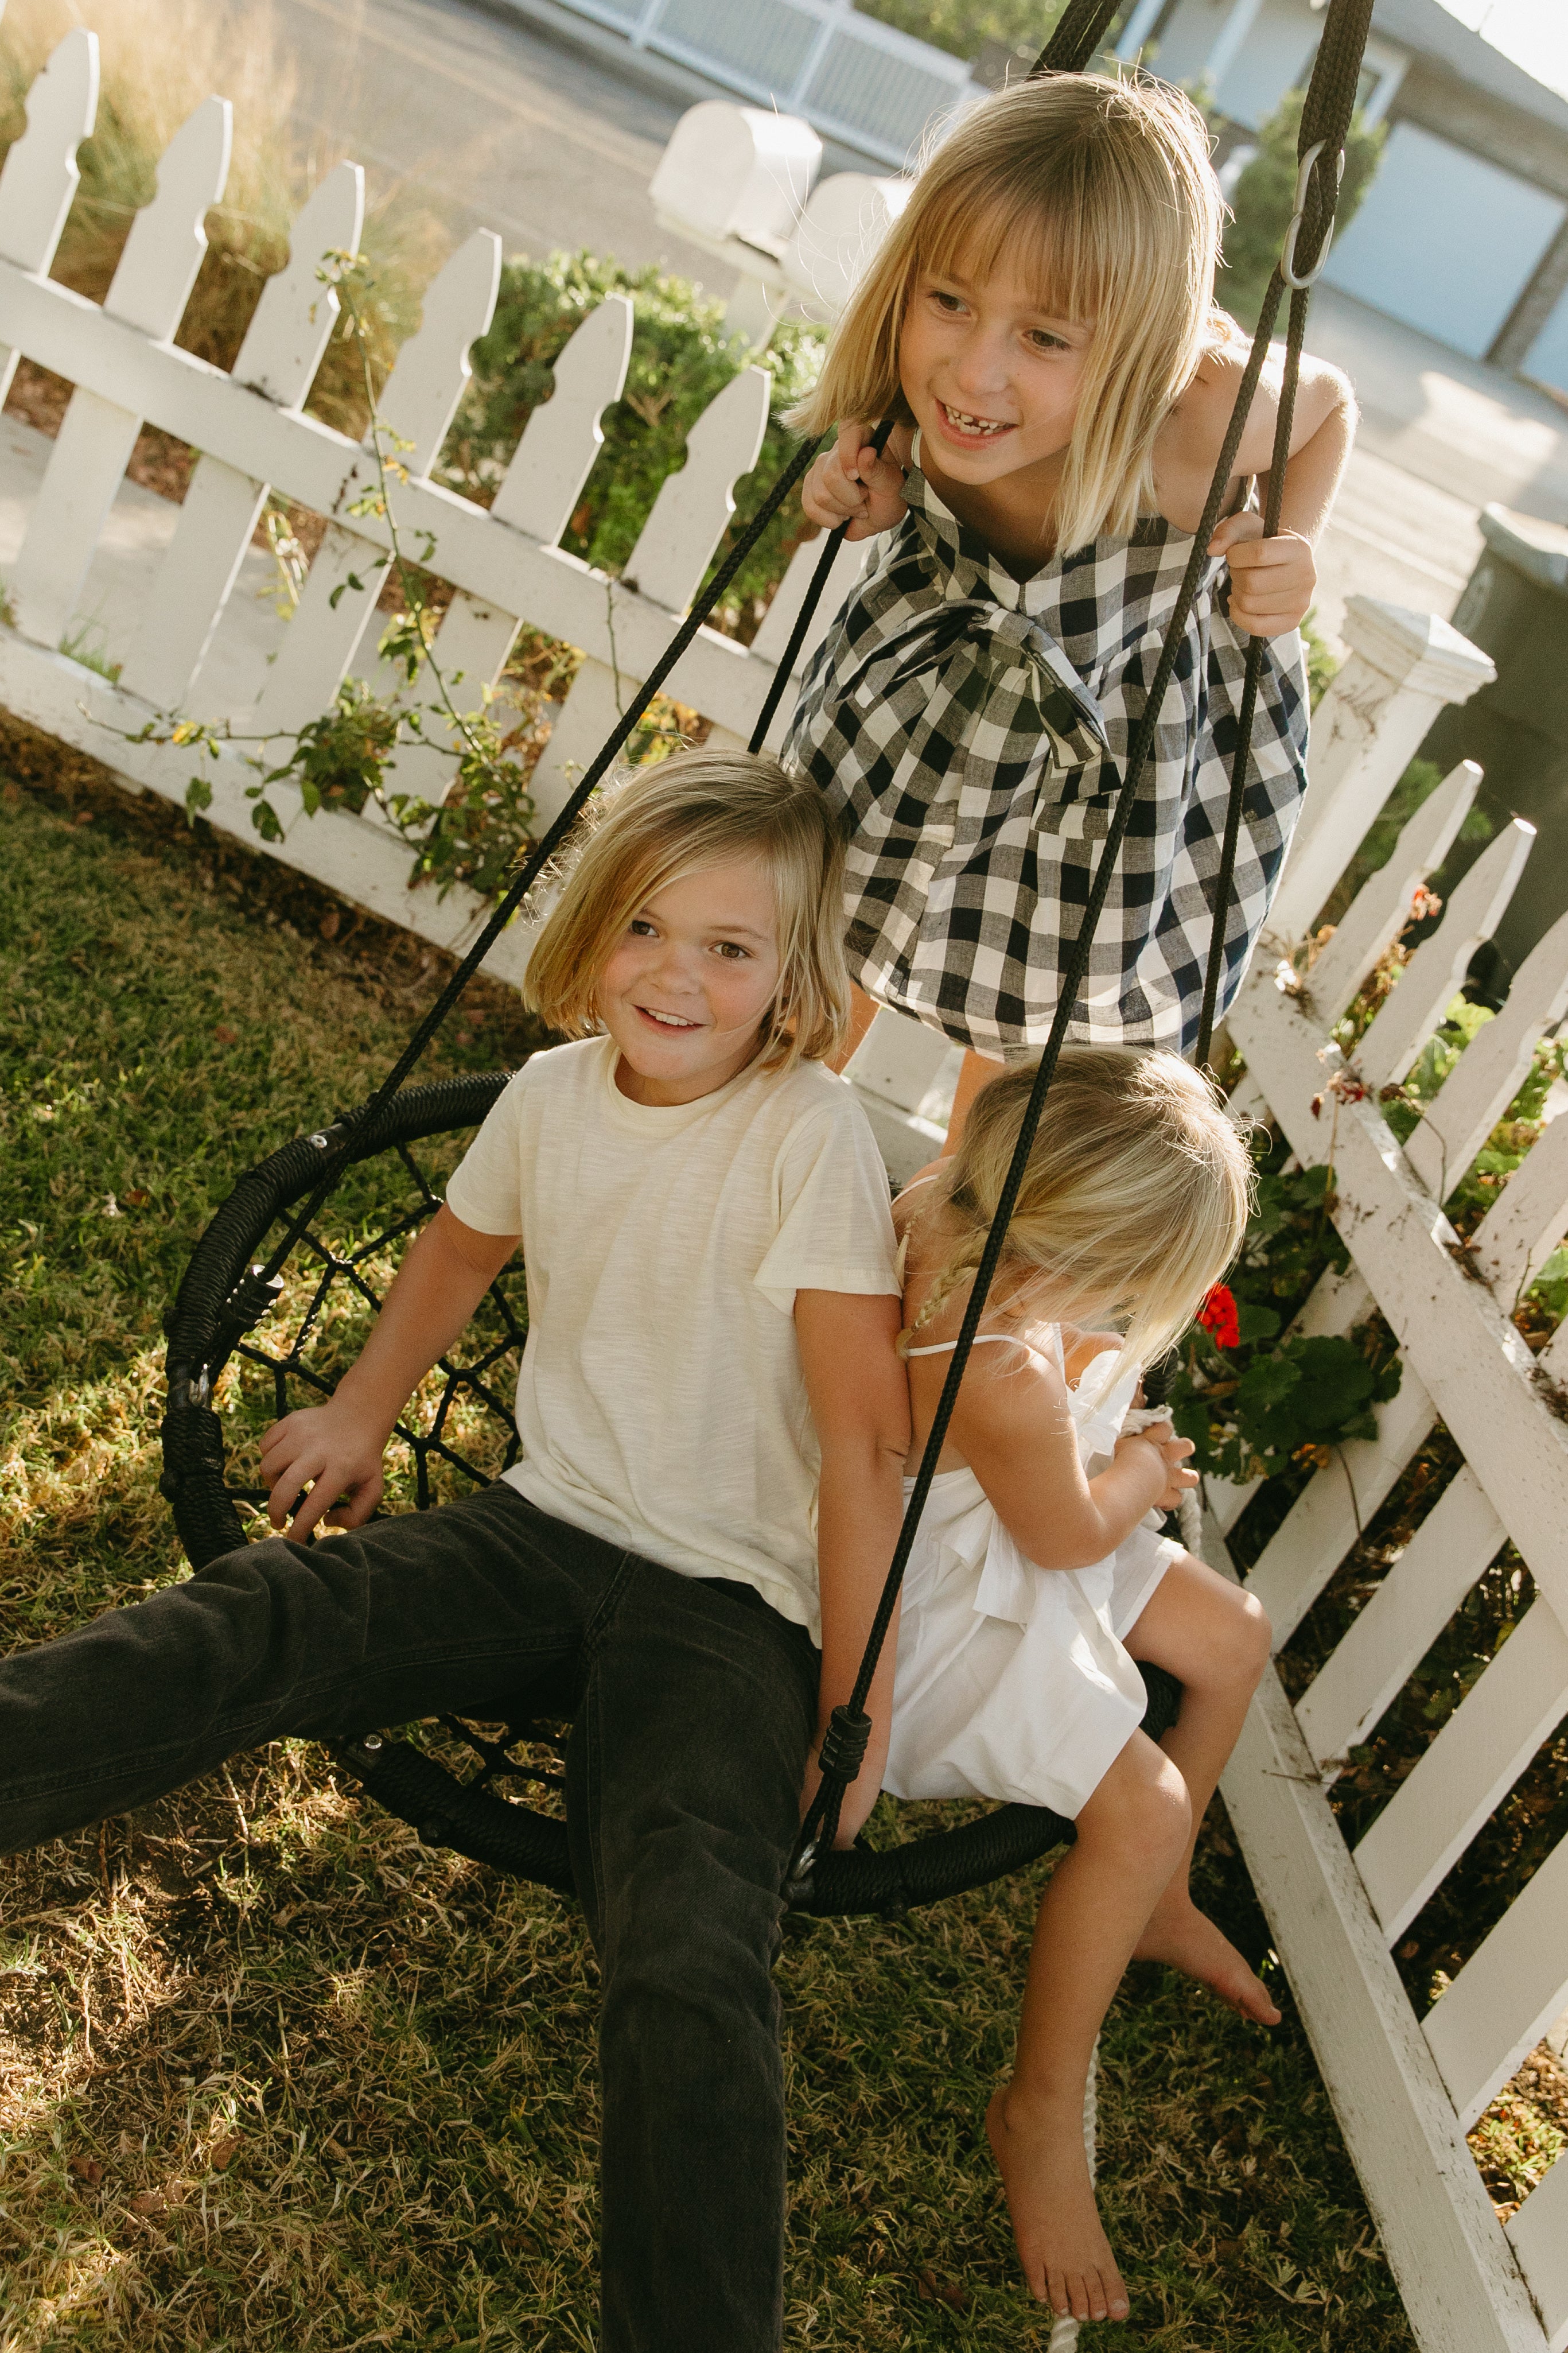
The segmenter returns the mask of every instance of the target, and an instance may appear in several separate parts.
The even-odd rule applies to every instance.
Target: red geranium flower
[[[1199,1311],[1197,1320],[1220,1349],[1230,1349],[1239,1345],[1239,1330],[1237,1308],[1234,1294],[1226,1285],[1217,1284],[1210,1291]]]

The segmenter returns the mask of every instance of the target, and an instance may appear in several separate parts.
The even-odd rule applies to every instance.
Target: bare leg
[[[1172,1565],[1125,1641],[1130,1655],[1168,1668],[1184,1685],[1180,1720],[1161,1744],[1186,1780],[1193,1824],[1185,1852],[1137,1944],[1134,1957],[1163,1961],[1199,1979],[1244,2016],[1264,2024],[1278,2023],[1280,2015],[1262,1984],[1222,1931],[1192,1903],[1188,1874],[1198,1831],[1269,1655],[1270,1628],[1257,1600],[1188,1554]]]
[[[990,1080],[997,1076],[1004,1066],[1000,1061],[971,1050],[966,1053],[960,1073],[942,1156],[948,1156],[957,1150],[969,1109],[976,1093]]]
[[[856,984],[851,983],[850,1030],[847,1040],[836,1055],[828,1059],[827,1067],[837,1072],[841,1072],[864,1039],[879,1008]]]
[[[1135,1733],[1078,1817],[1076,1843],[1055,1869],[1041,1903],[1029,1965],[1015,2073],[990,2103],[986,2126],[1004,2180],[1021,2263],[1031,2293],[1061,2315],[1097,2319],[1126,2316],[1128,2298],[1099,2217],[1083,2141],[1083,2105],[1094,2041],[1152,1905],[1176,1867],[1187,1837],[1188,1804],[1179,1774],[1157,1746]]]

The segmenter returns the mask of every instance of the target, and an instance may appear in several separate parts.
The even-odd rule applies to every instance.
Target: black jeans
[[[224,1557],[187,1582],[0,1663],[0,1851],[14,1851],[154,1799],[249,1746],[282,1736],[354,1732],[447,1711],[499,1716],[532,1685],[577,1695],[567,1763],[574,1867],[603,1968],[603,2353],[763,2353],[780,2342],[785,2142],[773,1959],[781,1880],[797,1823],[798,1794],[816,1716],[818,1655],[807,1637],[742,1585],[682,1577],[544,1514],[500,1483],[468,1500],[307,1546],[273,1539]]]

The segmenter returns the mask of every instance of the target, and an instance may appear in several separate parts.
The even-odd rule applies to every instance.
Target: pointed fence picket
[[[28,93],[26,130],[10,148],[0,174],[0,254],[23,270],[46,273],[53,259],[81,175],[75,157],[78,145],[90,132],[96,116],[99,79],[99,52],[95,36],[79,26],[65,37]],[[19,354],[15,349],[0,347],[0,400],[8,393]]]
[[[123,672],[126,687],[158,707],[175,708],[184,705],[222,616],[268,496],[268,485],[205,456],[195,467],[138,638]],[[289,262],[266,284],[236,361],[233,375],[290,412],[301,408],[340,314],[336,292],[321,281],[321,256],[334,249],[356,250],[363,216],[363,174],[359,165],[341,164],[316,192],[295,223]]]
[[[45,644],[57,644],[68,628],[96,545],[141,430],[143,417],[80,385],[71,398],[29,521],[10,586],[18,627]],[[157,343],[174,336],[206,248],[204,215],[220,198],[226,178],[233,125],[227,101],[213,97],[203,103],[174,135],[159,165],[157,194],[136,217],[104,302],[104,311]]]
[[[735,483],[754,466],[767,417],[769,378],[754,367],[735,377],[690,428],[686,463],[664,485],[620,581],[559,547],[602,444],[600,416],[623,387],[632,333],[630,304],[613,296],[584,322],[556,364],[553,396],[535,411],[489,509],[430,479],[468,374],[468,350],[492,315],[500,248],[489,231],[477,231],[428,289],[420,329],[401,350],[380,402],[392,516],[381,512],[374,452],[307,413],[304,404],[338,313],[338,297],[317,279],[324,256],[355,249],[363,204],[358,167],[340,165],[299,216],[286,268],[268,284],[233,372],[218,370],[174,342],[205,248],[202,216],[224,186],[230,129],[226,102],[209,99],[172,140],[101,307],[47,277],[77,180],[76,148],[93,125],[97,88],[97,39],[80,27],[68,35],[27,94],[28,123],[0,172],[0,375],[22,353],[75,386],[7,584],[14,627],[0,630],[0,698],[11,711],[91,754],[130,783],[183,802],[195,763],[184,748],[135,738],[156,714],[196,707],[245,737],[300,727],[327,709],[345,676],[376,667],[372,620],[396,536],[409,558],[454,591],[437,638],[437,659],[458,712],[481,710],[524,623],[585,657],[555,722],[535,788],[542,818],[552,812],[661,652],[732,520]],[[206,765],[211,820],[446,947],[462,944],[485,913],[472,892],[408,889],[408,846],[372,815],[308,817],[288,786],[271,788],[285,838],[258,845],[244,787],[251,774],[237,751]],[[82,591],[142,423],[155,424],[199,454],[171,541],[139,588],[135,628],[104,651],[123,665],[119,687],[58,651],[82,624]],[[215,703],[206,681],[244,669],[216,659],[236,638],[235,586],[268,492],[328,521],[294,617],[237,702]],[[803,545],[752,648],[705,627],[670,677],[671,696],[706,719],[715,742],[745,742],[768,690],[817,551]],[[405,748],[391,782],[438,806],[455,772],[455,750],[434,741]],[[807,661],[865,558],[847,549],[796,661]],[[528,949],[521,928],[497,947],[496,970],[518,977]]]

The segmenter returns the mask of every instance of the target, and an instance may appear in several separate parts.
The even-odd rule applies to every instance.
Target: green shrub
[[[624,396],[604,415],[605,445],[561,544],[612,574],[621,571],[666,477],[684,461],[686,435],[704,409],[753,355],[725,338],[721,306],[688,281],[649,267],[635,270],[584,252],[537,262],[519,257],[505,264],[493,326],[472,351],[473,375],[443,457],[446,479],[471,497],[491,498],[533,407],[551,393],[551,366],[577,326],[612,291],[630,296],[635,318],[632,355]],[[755,512],[798,444],[780,419],[814,382],[822,360],[822,331],[786,322],[755,361],[773,376],[772,411],[758,465],[738,486],[735,518],[719,554]],[[749,638],[805,527],[797,497],[792,496],[771,523],[734,583],[726,619],[730,628]]]
[[[1328,1166],[1292,1167],[1282,1145],[1269,1143],[1260,1169],[1257,1201],[1238,1262],[1227,1280],[1237,1311],[1236,1339],[1223,1349],[1201,1324],[1194,1324],[1182,1344],[1182,1366],[1170,1392],[1177,1430],[1195,1443],[1194,1468],[1235,1481],[1305,1470],[1346,1439],[1375,1435],[1372,1409],[1398,1391],[1400,1370],[1386,1327],[1376,1318],[1350,1335],[1279,1337],[1325,1269],[1348,1266],[1348,1256],[1331,1221],[1332,1174]]]
[[[1255,322],[1272,270],[1279,256],[1293,210],[1299,164],[1296,152],[1306,90],[1289,90],[1258,132],[1258,151],[1239,176],[1231,198],[1235,217],[1225,237],[1224,264],[1215,285],[1218,301],[1249,328]],[[1342,236],[1367,192],[1380,159],[1386,134],[1386,126],[1365,127],[1357,114],[1346,140],[1344,170],[1336,213],[1335,237]]]
[[[1342,663],[1316,626],[1316,607],[1307,614],[1300,628],[1306,656],[1310,708],[1314,711],[1336,675]]]

